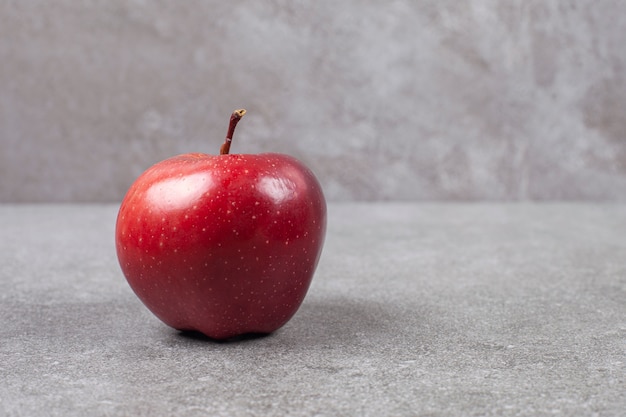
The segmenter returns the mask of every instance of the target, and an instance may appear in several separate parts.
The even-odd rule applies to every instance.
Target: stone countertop
[[[117,205],[2,205],[0,213],[0,415],[5,416],[205,416],[263,416],[564,415],[623,415],[626,409],[626,205],[558,204],[350,204],[330,204],[327,240],[316,276],[301,309],[287,325],[270,336],[223,343],[187,336],[163,325],[135,297],[118,267],[113,241]]]

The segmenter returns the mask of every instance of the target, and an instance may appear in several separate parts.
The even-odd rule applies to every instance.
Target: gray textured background
[[[134,178],[150,165],[173,154],[195,151],[217,153],[231,110],[244,106],[249,112],[240,126],[232,152],[282,151],[303,159],[319,176],[329,200],[585,200],[626,201],[626,2],[620,0],[424,1],[202,1],[61,1],[49,2],[0,0],[0,201],[119,201]]]

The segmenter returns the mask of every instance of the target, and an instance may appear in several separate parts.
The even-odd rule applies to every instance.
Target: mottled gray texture
[[[0,201],[118,201],[137,175],[154,162],[175,154],[193,151],[217,153],[231,111],[242,106],[249,110],[233,147],[234,152],[281,151],[303,159],[318,174],[330,200],[626,200],[626,47],[626,2],[619,0],[477,0],[469,2],[430,0],[376,1],[372,0],[320,1],[113,1],[99,2],[11,0],[0,3]]]
[[[0,410],[2,416],[336,416],[549,416],[623,416],[626,409],[626,266],[626,211],[623,205],[418,205],[381,203],[374,205],[330,204],[328,239],[315,279],[302,308],[284,328],[268,337],[223,344],[185,336],[163,325],[143,307],[125,282],[115,259],[112,234],[117,206],[0,206]]]

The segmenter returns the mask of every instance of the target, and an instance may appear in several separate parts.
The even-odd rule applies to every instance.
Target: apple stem
[[[230,147],[235,129],[236,126],[240,119],[245,115],[246,111],[245,109],[238,109],[233,112],[231,116],[228,131],[224,142],[220,149],[220,154],[222,155],[229,154]]]

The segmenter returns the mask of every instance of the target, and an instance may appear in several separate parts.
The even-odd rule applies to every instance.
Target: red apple
[[[270,333],[284,325],[295,313],[305,297],[321,254],[326,228],[326,203],[319,183],[311,171],[295,158],[279,153],[247,154],[228,154],[236,124],[246,111],[237,109],[232,115],[226,139],[219,155],[195,153],[176,156],[153,165],[132,184],[121,204],[116,223],[116,250],[121,268],[130,286],[143,303],[162,321],[175,329],[200,332],[214,339],[225,339],[249,333]]]

